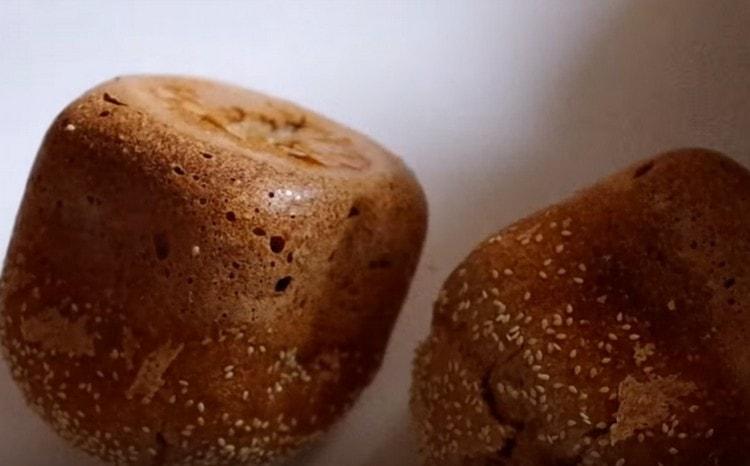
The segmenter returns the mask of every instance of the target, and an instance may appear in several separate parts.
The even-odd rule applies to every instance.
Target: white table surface
[[[353,410],[330,432],[324,443],[298,461],[301,465],[415,465],[414,439],[408,428],[408,390],[413,349],[428,331],[432,300],[445,276],[479,239],[517,218],[555,200],[636,159],[676,146],[700,145],[719,149],[750,165],[750,3],[745,0],[538,1],[314,2],[19,2],[0,0],[0,247],[5,248],[29,169],[46,127],[61,108],[87,88],[114,75],[139,72],[187,73],[219,78],[297,101],[374,137],[409,162],[423,184],[430,203],[430,229],[420,268],[391,340],[382,370]],[[0,466],[94,465],[59,441],[24,405],[5,368],[0,363]]]

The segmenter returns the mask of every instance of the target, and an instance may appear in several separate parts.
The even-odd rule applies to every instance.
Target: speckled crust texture
[[[411,404],[425,465],[482,465],[741,466],[748,462],[750,379],[750,314],[746,311],[750,301],[750,173],[729,158],[706,150],[694,149],[669,152],[635,165],[562,202],[518,222],[481,243],[449,277],[435,304],[431,334],[416,352]]]
[[[102,84],[69,106],[53,123],[38,154],[17,220],[2,278],[2,347],[13,374],[31,406],[67,440],[110,463],[148,465],[217,465],[261,464],[282,458],[314,439],[343,413],[376,371],[417,262],[425,233],[426,205],[420,188],[404,164],[365,137],[287,102],[208,81],[174,77],[126,77]]]

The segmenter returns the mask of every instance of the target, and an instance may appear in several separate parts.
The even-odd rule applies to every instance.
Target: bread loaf
[[[284,457],[328,428],[354,400],[379,367],[387,340],[417,263],[425,233],[426,205],[419,184],[400,160],[364,136],[294,104],[224,84],[192,78],[135,75],[116,79],[96,87],[66,108],[49,129],[33,167],[7,255],[2,281],[2,345],[14,376],[31,406],[61,435],[84,450],[110,463],[148,465],[218,465],[259,464]]]
[[[750,427],[750,192],[750,173],[731,159],[707,150],[691,149],[664,154],[630,167],[565,201],[542,210],[506,228],[480,244],[449,277],[435,304],[431,333],[419,349],[415,363],[411,403],[426,465],[483,465],[738,466],[748,464]]]

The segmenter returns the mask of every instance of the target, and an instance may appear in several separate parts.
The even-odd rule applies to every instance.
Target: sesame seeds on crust
[[[750,225],[750,218],[717,214],[713,202],[736,202],[735,213],[750,199],[750,177],[744,169],[714,154],[697,150],[657,157],[649,175],[633,179],[629,169],[566,201],[521,221],[495,235],[470,254],[447,281],[436,304],[431,335],[420,347],[415,362],[411,404],[425,464],[506,464],[510,466],[540,464],[694,464],[697,459],[717,458],[720,465],[740,465],[740,440],[747,434],[747,399],[736,376],[738,367],[748,368],[738,353],[728,350],[734,330],[717,323],[730,314],[725,290],[713,285],[723,277],[741,274],[743,260],[725,252],[739,244],[750,246],[750,238],[737,227]],[[676,181],[682,177],[712,180],[702,193],[685,192]],[[459,392],[460,386],[483,386],[482,397]],[[714,222],[722,223],[734,235],[716,236]],[[485,432],[501,432],[477,448],[477,439]],[[738,327],[749,329],[750,318],[744,315]]]

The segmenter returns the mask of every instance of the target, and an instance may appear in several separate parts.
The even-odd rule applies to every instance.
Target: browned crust
[[[30,404],[63,436],[85,450],[109,462],[135,464],[257,464],[281,457],[323,432],[357,396],[379,366],[387,340],[417,262],[425,232],[426,208],[422,193],[413,176],[398,159],[363,136],[290,103],[216,83],[186,78],[149,76],[117,79],[95,88],[65,109],[51,126],[33,168],[7,256],[2,283],[2,344],[15,378]],[[309,155],[289,154],[264,138],[269,134],[223,113],[232,102],[246,114],[266,118],[283,129],[288,115],[294,115],[295,135],[284,135],[284,143]],[[220,112],[212,124],[168,107],[152,90],[165,86],[188,91],[199,112]],[[214,126],[232,124],[231,132],[248,131],[247,140]]]
[[[748,410],[750,395],[750,317],[746,308],[750,302],[750,173],[733,161],[709,150],[689,149],[663,154],[630,167],[569,199],[517,222],[480,244],[448,279],[436,303],[431,334],[419,349],[415,363],[412,404],[425,464],[520,465],[742,465],[747,461],[746,439],[750,433]]]

